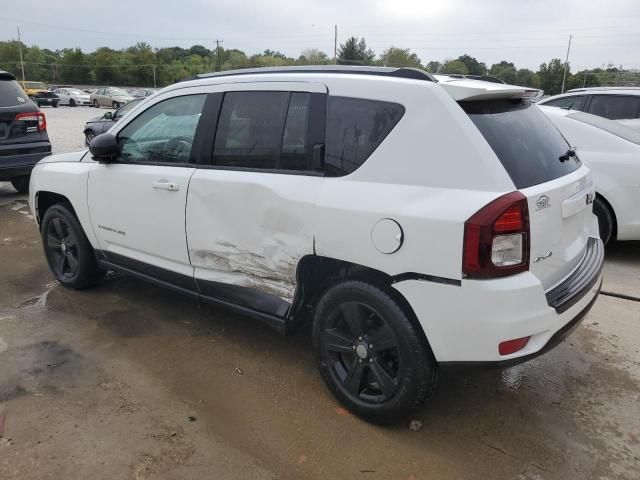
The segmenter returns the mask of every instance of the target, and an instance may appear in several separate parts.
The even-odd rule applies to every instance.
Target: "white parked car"
[[[91,105],[90,96],[85,92],[79,89],[73,88],[68,88],[59,88],[54,91],[60,98],[60,105],[67,105],[73,107],[80,105]]]
[[[563,94],[549,97],[539,102],[538,105],[557,107],[569,110],[578,110],[613,120],[636,130],[640,130],[640,88],[628,87],[589,87],[591,88],[573,89]]]
[[[562,162],[570,147],[551,122],[524,98],[524,88],[462,79],[439,84],[425,72],[409,69],[330,66],[247,70],[206,75],[168,87],[136,106],[108,131],[92,140],[89,151],[52,156],[38,164],[31,177],[30,204],[39,225],[49,266],[62,285],[80,289],[97,284],[107,270],[121,271],[192,296],[249,314],[286,333],[307,319],[313,321],[313,347],[320,372],[330,390],[353,412],[374,422],[393,422],[416,411],[435,388],[439,369],[452,364],[508,364],[526,360],[555,346],[584,317],[599,293],[604,252],[591,204],[595,192],[590,171],[575,155]]]
[[[576,147],[581,159],[587,163],[592,170],[597,195],[594,204],[594,213],[598,216],[601,238],[606,243],[611,240],[640,240],[640,132],[625,127],[616,122],[582,112],[565,110],[555,107],[540,107],[549,117],[571,144]]]

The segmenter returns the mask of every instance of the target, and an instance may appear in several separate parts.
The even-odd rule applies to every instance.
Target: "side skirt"
[[[197,290],[197,286],[193,278],[172,272],[166,272],[162,269],[123,257],[123,262],[111,258],[107,260],[104,252],[96,251],[97,265],[106,270],[113,270],[186,295],[194,299],[221,306],[241,314],[256,318],[282,334],[287,334],[287,322],[286,315],[288,308],[284,309],[282,303],[287,303],[278,298],[279,302],[271,301],[270,306],[276,304],[278,314],[265,312],[227,300],[231,289],[235,298],[244,300],[245,304],[251,304],[253,298],[253,303],[257,305],[264,305],[265,294],[249,288],[209,282],[204,293]],[[158,278],[160,271],[164,272],[162,278]],[[109,257],[115,256],[110,253]],[[194,288],[189,288],[192,284]],[[126,267],[123,263],[127,263]],[[219,290],[216,286],[220,286]]]

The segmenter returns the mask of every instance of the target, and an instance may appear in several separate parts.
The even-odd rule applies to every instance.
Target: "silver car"
[[[72,107],[79,105],[91,105],[90,96],[85,92],[79,89],[69,87],[59,88],[54,91],[60,98],[60,105],[68,105]]]
[[[123,89],[115,87],[104,87],[98,89],[90,95],[91,104],[97,108],[104,106],[117,109],[122,105],[134,99],[133,96]]]

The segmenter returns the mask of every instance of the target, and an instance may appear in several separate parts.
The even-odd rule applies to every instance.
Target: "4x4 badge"
[[[550,206],[549,197],[545,195],[542,195],[537,199],[536,204],[536,210],[539,210],[547,208]]]

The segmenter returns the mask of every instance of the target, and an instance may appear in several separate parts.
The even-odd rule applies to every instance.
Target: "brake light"
[[[496,199],[477,212],[465,222],[463,256],[463,274],[468,277],[477,278],[491,278],[509,275],[529,270],[529,250],[530,234],[528,208],[526,197],[521,192],[512,192]]]
[[[44,112],[27,112],[25,113],[21,113],[16,116],[14,120],[18,121],[33,122],[37,124],[37,131],[46,131],[46,118]]]

